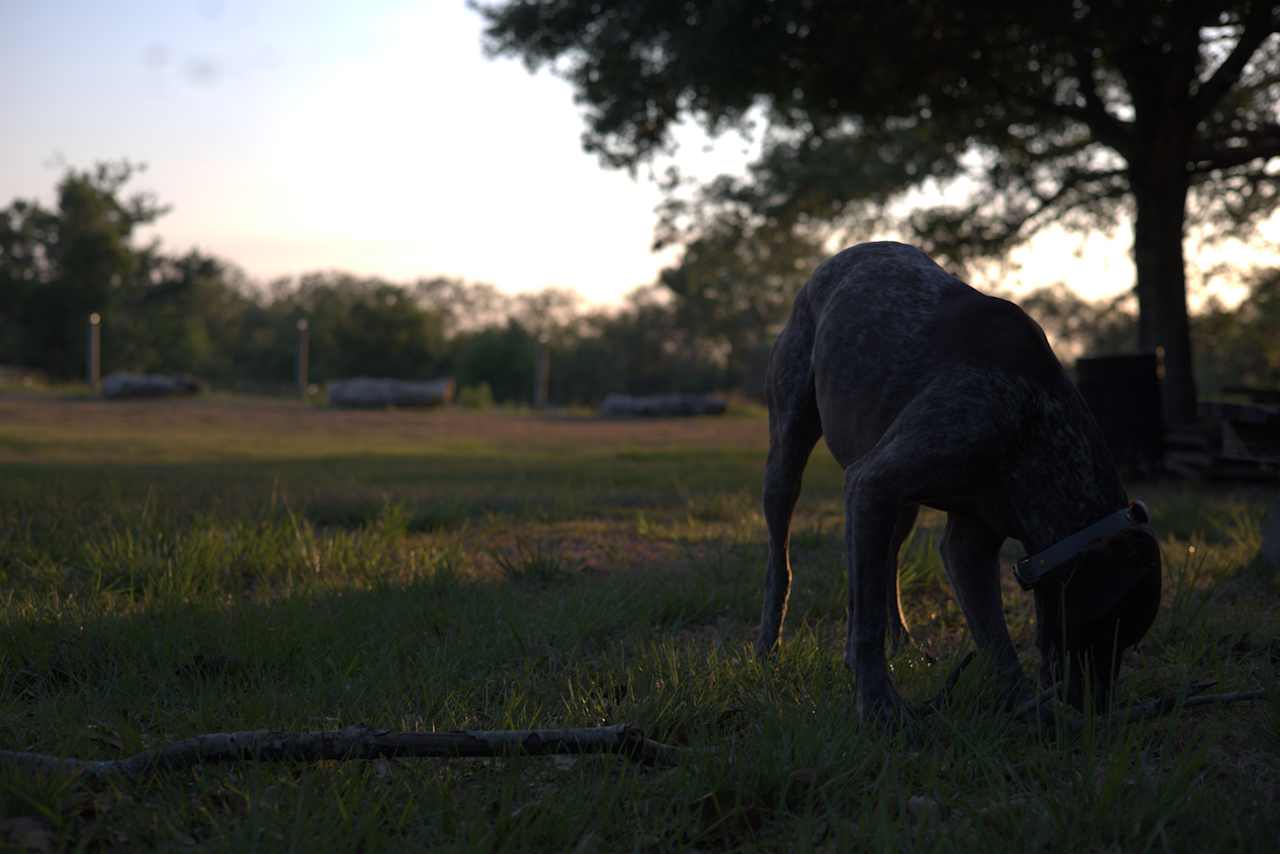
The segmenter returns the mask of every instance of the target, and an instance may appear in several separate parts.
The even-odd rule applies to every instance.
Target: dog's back
[[[807,355],[817,408],[823,425],[840,425],[832,451],[846,464],[867,452],[907,403],[933,385],[935,394],[947,394],[947,384],[962,376],[984,375],[994,383],[1038,390],[1057,399],[1076,397],[1041,328],[1014,303],[982,294],[942,269],[918,249],[900,243],[878,242],[855,245],[822,263],[798,295],[788,332],[812,339]]]

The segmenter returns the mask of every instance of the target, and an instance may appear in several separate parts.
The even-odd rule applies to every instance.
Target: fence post
[[[534,408],[540,410],[546,408],[549,398],[550,357],[549,346],[544,341],[538,340],[536,345],[535,360],[534,393],[533,398]]]
[[[302,318],[297,321],[296,327],[298,334],[296,360],[296,377],[300,395],[305,399],[307,395],[309,380],[308,372],[309,350],[309,325],[307,319]]]
[[[88,317],[86,380],[91,389],[95,390],[99,389],[101,376],[100,341],[101,315],[93,311]]]

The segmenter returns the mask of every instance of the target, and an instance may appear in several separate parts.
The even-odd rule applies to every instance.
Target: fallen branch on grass
[[[1184,691],[1173,696],[1162,697],[1114,710],[1107,718],[1110,722],[1123,723],[1159,717],[1170,713],[1178,709],[1219,704],[1226,704],[1264,699],[1267,694],[1262,689],[1214,694],[1202,693],[1218,683],[1211,681],[1193,683]],[[1048,687],[1015,710],[1015,718],[1022,719],[1038,718],[1043,723],[1053,723],[1055,716],[1060,716],[1068,730],[1078,732],[1085,727],[1085,719],[1077,710],[1066,705],[1058,700],[1058,685]]]
[[[1113,720],[1124,722],[1158,717],[1168,713],[1179,707],[1186,708],[1214,704],[1227,704],[1265,699],[1265,690],[1256,690],[1232,692],[1194,696],[1161,698],[1138,704],[1119,710],[1112,716]]]
[[[85,760],[35,753],[0,750],[0,769],[69,773],[93,777],[124,776],[137,777],[152,771],[181,769],[201,764],[247,761],[302,761],[434,757],[439,758],[598,753],[617,754],[641,764],[671,766],[681,761],[682,749],[648,739],[639,728],[623,724],[590,728],[495,731],[459,731],[440,733],[397,733],[358,725],[331,732],[291,733],[265,730],[204,734],[117,760]]]
[[[586,754],[591,753],[616,754],[645,765],[677,766],[687,754],[687,750],[651,740],[638,728],[624,724],[589,728],[493,731],[457,731],[441,733],[399,733],[356,725],[335,731],[292,733],[264,730],[199,735],[125,758],[112,760],[86,760],[29,752],[0,750],[0,770],[73,774],[97,778],[115,776],[138,777],[153,771],[181,769],[197,765],[245,761],[308,761],[392,758],[449,758]],[[1195,683],[1180,695],[1140,703],[1115,711],[1110,719],[1121,723],[1161,716],[1179,708],[1252,701],[1265,698],[1263,689],[1208,695],[1200,694],[1215,682]],[[1050,687],[1015,711],[1018,718],[1061,714],[1068,729],[1079,731],[1085,724],[1080,714],[1056,701],[1056,687]],[[972,657],[966,656],[950,675],[941,695],[928,705],[939,709]]]
[[[971,649],[955,666],[948,676],[943,688],[934,697],[927,701],[917,710],[917,714],[926,715],[938,712],[948,704],[963,672],[975,658],[975,652]]]
[[[1056,700],[1059,692],[1059,687],[1056,683],[1041,690],[1038,694],[1016,707],[1013,714],[1016,720],[1028,720],[1034,718],[1045,720],[1045,714],[1049,711]]]

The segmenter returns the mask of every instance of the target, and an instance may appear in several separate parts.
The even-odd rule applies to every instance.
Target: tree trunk
[[[1162,394],[1164,419],[1168,428],[1195,420],[1197,405],[1186,299],[1186,283],[1183,244],[1188,183],[1183,159],[1170,158],[1173,162],[1169,169],[1153,169],[1151,163],[1144,164],[1141,174],[1133,175],[1132,186],[1136,209],[1134,250],[1139,308],[1139,350],[1162,354],[1163,372]]]

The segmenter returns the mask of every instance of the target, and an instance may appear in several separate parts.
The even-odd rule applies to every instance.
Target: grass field
[[[362,724],[395,730],[497,729],[632,723],[664,742],[700,748],[677,769],[650,769],[605,756],[210,766],[114,783],[41,777],[0,768],[0,844],[40,849],[359,850],[954,850],[1017,851],[1274,850],[1280,835],[1280,575],[1257,558],[1264,493],[1166,483],[1132,485],[1151,504],[1166,556],[1165,603],[1154,629],[1122,673],[1119,703],[1171,693],[1195,680],[1218,679],[1217,691],[1267,687],[1266,702],[1192,709],[1119,727],[1099,721],[1079,735],[1016,723],[991,707],[992,686],[977,665],[966,671],[950,708],[892,733],[858,725],[841,653],[845,597],[838,468],[820,448],[807,475],[792,555],[797,577],[786,642],[778,659],[763,667],[748,654],[760,601],[765,549],[758,499],[766,429],[758,410],[693,421],[620,422],[467,411],[336,413],[294,402],[217,399],[125,404],[14,395],[0,398],[0,748],[110,759],[199,733],[249,729],[316,730]],[[909,700],[927,697],[971,644],[935,553],[943,517],[926,512],[905,554],[903,599],[919,644],[892,660],[894,679]],[[1030,600],[1007,584],[1010,625],[1029,671],[1034,667]]]

